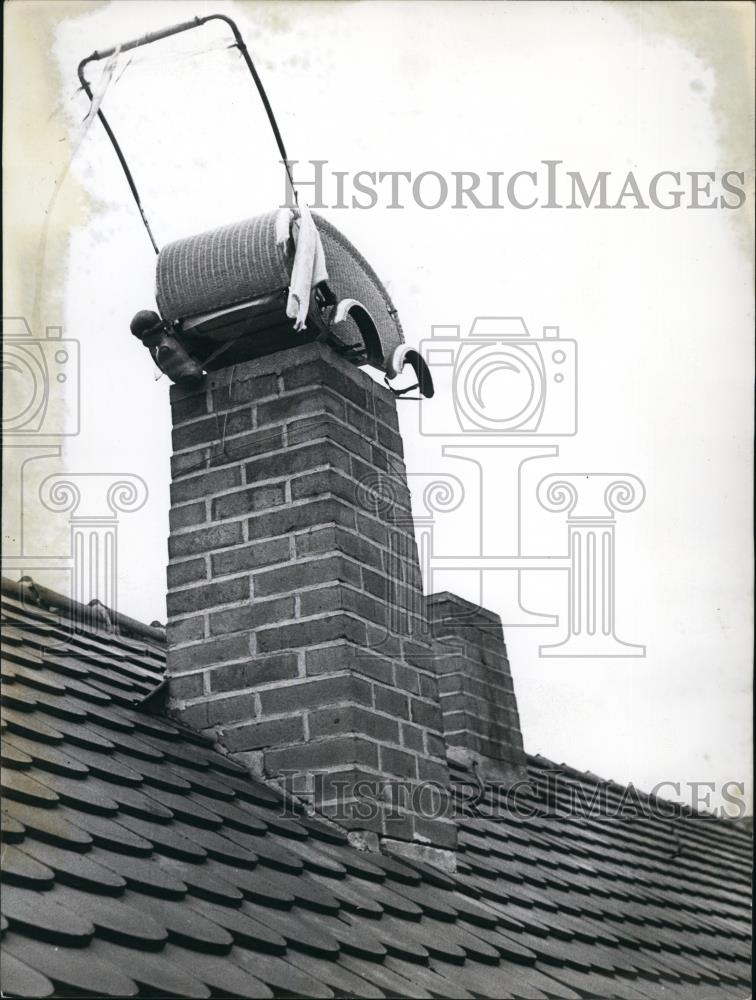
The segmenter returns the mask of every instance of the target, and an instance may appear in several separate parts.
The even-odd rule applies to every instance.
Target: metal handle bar
[[[89,63],[108,58],[118,52],[125,52],[201,26],[213,20],[221,21],[228,25],[234,36],[234,47],[238,48],[251,74],[264,107],[289,179],[292,191],[294,191],[293,179],[282,137],[271,106],[261,80],[254,65],[238,26],[230,17],[220,14],[211,14],[149,33],[141,37],[101,51],[97,50],[81,61],[78,67],[78,77],[82,88],[92,102],[93,97],[90,85],[86,78],[85,69]],[[113,146],[156,254],[159,250],[140,199],[137,187],[120,146],[106,117],[100,107],[97,114]]]

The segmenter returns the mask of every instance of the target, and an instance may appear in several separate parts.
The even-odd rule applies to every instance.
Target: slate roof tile
[[[17,601],[12,587],[3,596],[3,614],[8,626],[3,653],[2,988],[9,997],[86,994],[100,996],[358,997],[508,997],[512,1000],[589,997],[653,1000],[664,997],[715,1000],[748,995],[750,944],[750,839],[735,825],[686,813],[613,818],[571,812],[572,800],[588,805],[600,793],[615,807],[630,799],[627,790],[536,756],[528,759],[533,788],[511,809],[506,796],[490,786],[477,806],[469,793],[477,787],[463,768],[451,766],[462,810],[456,875],[407,859],[358,852],[340,830],[250,775],[197,734],[139,705],[162,681],[164,649],[150,637],[75,631],[54,612]],[[547,779],[557,768],[562,776],[556,790]]]

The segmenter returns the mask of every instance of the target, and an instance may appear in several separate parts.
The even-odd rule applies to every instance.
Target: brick
[[[274,748],[278,746],[300,743],[304,740],[303,722],[300,716],[293,718],[259,721],[246,725],[226,730],[224,734],[224,743],[230,752],[247,750]]]
[[[207,579],[207,564],[205,558],[201,557],[176,563],[169,564],[167,568],[167,580],[169,588],[174,588],[185,584]]]
[[[434,669],[435,665],[435,657],[433,648],[431,645],[409,639],[405,639],[403,643],[403,657],[409,665],[415,667],[422,672],[428,672]],[[413,624],[416,622],[418,626],[418,632],[424,624],[424,620],[413,620]],[[419,637],[424,638],[422,631]],[[432,694],[435,698],[435,687]]]
[[[363,812],[381,812],[383,808],[381,801],[384,795],[383,783],[380,775],[353,764],[347,767],[339,767],[316,776],[315,787],[316,798],[321,804],[329,802],[337,807],[339,803],[345,805],[357,801],[363,804]],[[332,818],[337,818],[338,812],[328,811]]]
[[[350,705],[333,707],[311,711],[308,716],[308,726],[311,739],[353,733],[364,735],[376,740],[382,740],[397,743],[399,735],[399,726],[395,720],[358,706]]]
[[[231,549],[211,555],[212,576],[220,576],[255,569],[288,560],[290,552],[290,546],[288,537],[280,537],[273,539],[260,541],[238,548]]]
[[[305,617],[312,615],[341,611],[352,613],[376,624],[385,626],[387,622],[387,609],[385,603],[380,602],[356,589],[347,586],[333,585],[299,592],[300,616]]]
[[[372,384],[368,376],[356,369],[350,369],[348,374],[335,370],[327,372],[327,385],[362,410],[372,410],[372,405],[370,401],[372,396]]]
[[[208,609],[222,605],[237,602],[249,597],[249,577],[235,577],[202,586],[191,587],[183,590],[175,590],[168,594],[167,601],[169,616],[200,610]]]
[[[207,701],[207,714],[208,724],[213,726],[220,725],[224,726],[238,723],[251,722],[256,716],[256,707],[255,694],[248,692],[242,692],[228,697]]]
[[[174,452],[182,451],[200,444],[220,441],[222,436],[222,429],[215,415],[211,415],[204,419],[175,427],[172,433],[172,443]]]
[[[283,373],[283,383],[286,390],[312,385],[325,385],[330,389],[349,400],[362,410],[368,409],[368,400],[372,393],[372,384],[367,376],[355,368],[341,371],[327,358],[320,357],[315,360],[299,365]]]
[[[236,436],[226,442],[225,452],[218,454],[215,460],[215,464],[222,464],[261,455],[278,450],[284,447],[283,429],[279,427],[269,427]]]
[[[387,657],[394,659],[401,659],[401,642],[399,638],[391,633],[384,627],[375,626],[367,622],[367,639],[366,648],[372,652]]]
[[[379,446],[373,446],[371,449],[371,461],[376,468],[383,471],[395,471],[394,466],[395,458],[392,462],[383,448]]]
[[[326,359],[321,356],[302,364],[291,364],[281,374],[284,391],[293,390],[309,386],[323,385],[328,374]]]
[[[350,590],[345,601],[345,610],[352,610],[375,626],[384,628],[391,627],[393,622],[391,609],[383,602],[373,597],[360,591]]]
[[[425,698],[437,703],[438,699],[438,686],[436,676],[429,673],[424,673],[419,673],[420,691],[420,695]],[[432,661],[427,663],[430,668],[432,665]]]
[[[296,556],[304,556],[336,552],[351,557],[364,565],[380,568],[382,555],[381,550],[356,533],[336,525],[329,525],[315,528],[294,536]]]
[[[300,591],[307,587],[332,581],[359,584],[360,580],[360,570],[355,564],[339,556],[331,556],[304,562],[293,562],[279,568],[257,573],[253,577],[253,591],[256,597],[270,596],[274,594]]]
[[[467,696],[462,690],[457,692],[440,694],[440,703],[442,711],[446,715],[458,712],[464,712],[467,705]]]
[[[384,814],[383,819],[383,832],[387,837],[404,840],[412,840],[414,833],[414,818],[411,814],[403,812],[400,813],[391,811]]]
[[[248,637],[245,633],[214,640],[206,640],[193,645],[168,649],[167,672],[169,676],[198,668],[249,657],[249,644]]]
[[[351,427],[358,431],[362,436],[371,440],[377,440],[377,432],[375,416],[371,413],[353,405],[350,401],[345,401],[345,422]]]
[[[237,463],[243,459],[266,453],[283,447],[283,429],[279,427],[265,429],[244,434],[240,434],[223,442],[218,441],[211,445],[198,447],[171,456],[171,471],[174,481],[197,472],[200,468],[205,474],[209,471],[225,471],[229,468],[233,469],[240,475],[241,471]],[[222,470],[218,467],[227,467]]]
[[[389,398],[384,398],[377,394],[375,395],[374,404],[376,417],[394,431],[399,431],[397,404],[393,397]]]
[[[417,671],[398,662],[395,668],[396,686],[412,694],[419,694],[419,681]]]
[[[380,750],[380,764],[382,772],[386,775],[396,776],[404,778],[417,778],[417,758],[414,754],[381,745]]]
[[[265,601],[254,600],[242,606],[213,613],[209,616],[209,629],[210,635],[230,634],[244,629],[248,630],[293,618],[295,613],[295,600],[293,596]]]
[[[204,472],[172,483],[170,488],[171,502],[177,504],[191,500],[210,497],[216,493],[220,493],[239,485],[241,481],[241,470],[237,467],[227,468]]]
[[[323,814],[337,822],[341,828],[350,832],[369,833],[378,836],[382,831],[382,812],[377,810],[366,815],[363,814],[364,805],[358,803],[346,806],[343,815],[340,806],[329,805],[322,808]]]
[[[327,498],[284,507],[258,515],[247,522],[250,540],[263,540],[300,531],[305,527],[333,522],[349,527],[354,527],[354,514],[352,508],[335,498]]]
[[[178,676],[172,678],[170,688],[171,698],[178,700],[189,700],[201,697],[204,693],[204,675],[202,671],[200,672]]]
[[[462,675],[456,674],[449,674],[438,676],[438,682],[439,698],[441,698],[462,692]]]
[[[216,415],[221,431],[222,440],[226,441],[234,436],[243,434],[252,431],[254,427],[254,411],[252,407],[248,406],[244,406],[236,409],[229,409],[222,413]]]
[[[428,779],[420,780],[413,784],[411,791],[411,801],[416,817],[430,818],[435,819],[453,814],[450,808],[450,797],[448,791],[448,772],[443,782]]]
[[[298,558],[304,558],[308,556],[342,552],[336,541],[339,528],[335,525],[324,525],[310,528],[293,536],[295,553]]]
[[[355,504],[358,490],[358,485],[355,480],[336,469],[323,469],[292,479],[291,484],[291,496],[294,501],[325,494],[336,495],[350,504]]]
[[[416,815],[414,819],[414,830],[416,838],[428,841],[433,845],[440,848],[455,850],[457,846],[457,827],[453,821],[445,820],[435,817],[431,819]]]
[[[338,703],[351,703],[370,707],[372,700],[370,684],[363,679],[344,675],[339,676],[318,678],[305,682],[292,684],[261,692],[260,697],[263,715],[272,715],[317,708],[324,706],[333,706]]]
[[[444,759],[446,754],[446,744],[444,738],[439,734],[427,731],[425,735],[426,747],[426,752],[428,756]]]
[[[377,597],[383,600],[387,600],[388,594],[388,581],[386,577],[363,566],[362,575],[362,580],[365,590]]]
[[[399,742],[409,750],[414,751],[419,754],[423,754],[425,747],[423,730],[415,726],[406,723],[402,723],[400,729],[400,737]]]
[[[326,739],[280,750],[265,751],[266,768],[274,773],[282,769],[303,769],[308,773],[320,768],[342,765],[346,762],[375,767],[378,765],[378,749],[376,744],[368,740],[357,737],[339,737],[341,738]]]
[[[202,701],[180,709],[180,718],[183,724],[195,730],[200,732],[207,728],[210,724],[208,720],[207,703]]]
[[[383,554],[384,573],[422,592],[422,578],[420,573],[416,543],[413,536],[402,534],[397,536],[392,529],[390,534],[387,529],[387,547]],[[425,621],[427,617],[421,604],[418,608],[418,613]],[[426,629],[430,637],[434,638],[430,626]]]
[[[464,690],[464,674],[456,671],[438,675],[437,679],[439,696],[458,693]]]
[[[371,461],[373,446],[370,439],[360,434],[330,412],[300,417],[287,425],[287,440],[290,445],[325,441],[340,446],[346,456],[360,456],[366,461]]]
[[[345,472],[349,472],[349,459],[347,454],[335,445],[328,442],[303,445],[272,453],[248,463],[245,466],[247,482],[251,484],[260,481],[288,477],[320,467],[329,466],[340,468]]]
[[[389,547],[389,535],[387,527],[382,523],[373,517],[357,511],[355,515],[356,522],[356,526],[358,533],[367,538],[384,549]]]
[[[288,393],[268,401],[257,406],[257,421],[259,427],[271,423],[286,422],[302,415],[329,413],[343,420],[345,416],[345,403],[326,387],[310,387],[301,392]]]
[[[299,613],[301,617],[307,617],[322,614],[329,611],[336,612],[343,610],[355,611],[353,607],[349,606],[346,597],[348,590],[340,585],[322,586],[309,590],[304,591],[299,594]]]
[[[243,525],[239,522],[235,522],[170,536],[168,544],[170,557],[173,558],[210,552],[217,549],[230,547],[243,541]]]
[[[472,697],[468,693],[465,698],[465,703],[464,707],[467,712],[477,718],[482,725],[497,721],[504,723],[509,723],[503,706]]]
[[[357,648],[353,645],[345,642],[340,642],[306,651],[305,658],[305,668],[307,676],[313,676],[328,673],[334,673],[352,668]]]
[[[208,413],[208,400],[205,392],[201,392],[190,396],[185,399],[173,401],[171,405],[173,424],[177,425],[206,416]]]
[[[444,730],[446,734],[454,733],[467,730],[468,724],[466,713],[462,711],[443,711],[443,722]]]
[[[174,482],[183,476],[187,476],[197,472],[199,470],[207,470],[210,466],[210,457],[212,453],[212,448],[206,448],[199,450],[190,450],[180,453],[171,455],[170,461],[171,475]]]
[[[403,445],[401,436],[398,432],[379,422],[378,427],[378,439],[383,446],[398,456],[403,457]]]
[[[280,505],[286,501],[285,488],[283,484],[273,484],[241,490],[218,497],[212,503],[212,519],[215,521],[238,516]]]
[[[434,782],[444,787],[449,786],[449,772],[446,763],[419,757],[417,761],[418,767],[418,775],[421,780]]]
[[[204,500],[180,506],[172,506],[169,513],[169,523],[172,531],[183,528],[193,526],[204,523],[208,520],[207,513],[207,506]]]
[[[204,638],[206,633],[206,619],[202,614],[194,617],[168,623],[166,627],[166,632],[167,640],[171,645],[175,645],[192,641]]]
[[[256,634],[257,649],[260,653],[317,645],[339,639],[345,639],[363,646],[366,640],[365,623],[353,617],[343,614],[332,614],[325,617],[306,620],[296,624],[289,624],[261,629]]]
[[[286,653],[253,659],[248,662],[222,665],[211,670],[208,675],[211,692],[220,692],[260,686],[277,681],[295,678],[298,674],[298,662],[296,654]]]
[[[407,519],[411,519],[411,498],[405,475],[395,471],[388,472],[377,470],[374,462],[368,462],[353,454],[351,461],[351,475],[361,484],[362,490],[359,500],[360,505],[370,513],[376,513],[378,509],[387,509],[397,512],[397,515]]]
[[[278,377],[274,374],[262,374],[241,379],[237,377],[231,386],[225,385],[212,389],[213,410],[218,411],[224,411],[244,403],[254,402],[275,394],[278,390]]]
[[[289,447],[338,439],[338,428],[342,425],[333,414],[323,413],[296,418],[286,425],[286,440]]]
[[[393,663],[390,659],[371,654],[361,647],[346,642],[329,645],[306,651],[305,668],[307,676],[315,676],[336,672],[340,670],[351,670],[368,677],[390,684],[393,679]]]
[[[375,708],[379,711],[385,712],[394,716],[405,720],[409,719],[408,697],[404,692],[393,688],[389,688],[376,685],[374,689],[374,702]]]

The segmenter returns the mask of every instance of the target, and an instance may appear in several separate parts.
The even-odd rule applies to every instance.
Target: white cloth
[[[294,320],[295,331],[301,331],[305,327],[312,289],[319,283],[328,279],[324,252],[320,236],[308,207],[304,205],[298,209],[299,218],[293,217],[291,229],[296,247],[287,303],[287,316]]]

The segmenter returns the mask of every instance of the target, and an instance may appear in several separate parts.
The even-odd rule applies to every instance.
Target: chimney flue
[[[448,758],[464,765],[478,767],[483,778],[506,787],[528,778],[518,712],[500,618],[495,613],[472,604],[451,593],[441,592],[427,597],[427,616],[433,634],[440,698]]]

